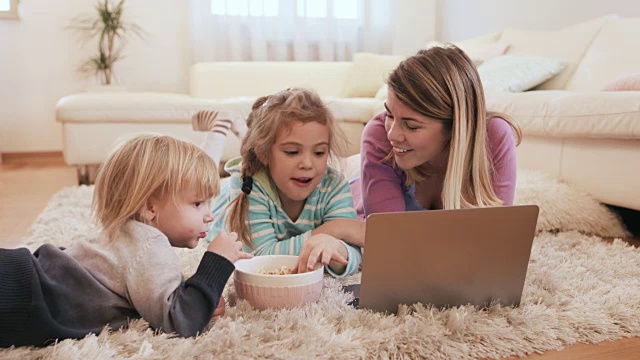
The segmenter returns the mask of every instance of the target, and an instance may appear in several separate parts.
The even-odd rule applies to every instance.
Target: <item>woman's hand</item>
[[[314,270],[318,262],[330,267],[335,272],[339,274],[344,271],[348,262],[348,252],[346,246],[336,238],[326,234],[318,234],[313,236],[305,242],[299,256],[297,269],[297,273],[302,273]]]
[[[215,320],[220,317],[224,315],[226,310],[225,307],[225,302],[224,297],[221,296],[217,307],[214,312],[212,318],[212,320]]]
[[[252,254],[242,251],[242,242],[238,239],[238,235],[234,232],[228,233],[221,231],[216,238],[212,240],[208,246],[207,251],[213,252],[226,258],[233,263],[240,259],[249,259],[253,257]]]
[[[366,222],[358,219],[334,219],[322,224],[312,231],[312,235],[322,234],[326,234],[338,239],[340,239],[352,245],[360,247],[364,247],[365,243],[365,234]]]

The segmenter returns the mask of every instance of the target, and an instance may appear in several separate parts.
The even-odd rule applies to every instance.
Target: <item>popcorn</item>
[[[259,274],[276,275],[285,275],[294,274],[294,270],[290,268],[285,265],[284,265],[279,269],[269,270],[265,270],[263,267],[259,272]]]

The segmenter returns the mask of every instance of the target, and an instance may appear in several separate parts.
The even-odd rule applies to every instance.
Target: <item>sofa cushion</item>
[[[609,15],[555,31],[537,31],[508,28],[503,31],[499,40],[510,44],[507,54],[530,54],[566,60],[570,63],[565,70],[557,76],[540,85],[538,89],[548,90],[553,89],[564,89],[595,36],[605,23],[618,17],[615,15]]]
[[[637,50],[640,33],[640,18],[628,18],[624,19],[618,19],[607,23],[596,37],[567,85],[567,90],[582,91],[597,91],[602,89],[611,82],[624,75],[640,71],[640,51]]]
[[[512,116],[519,125],[525,135],[532,135],[562,138],[594,138],[617,139],[640,139],[640,92],[593,92],[589,93],[547,90],[549,91],[533,91],[521,93],[510,93],[492,94],[487,98],[488,110],[502,112]]]
[[[558,74],[567,66],[567,61],[556,59],[532,55],[518,54],[520,55],[504,55],[498,56],[485,62],[478,67],[478,72],[480,76],[485,92],[520,92],[528,90]]]
[[[630,74],[619,78],[614,81],[606,86],[603,90],[606,91],[640,91],[640,73],[636,73],[634,74]]]
[[[390,72],[394,70],[405,57],[401,55],[384,55],[369,53],[356,53],[353,58],[353,63],[342,89],[340,96],[349,98],[354,97],[374,97],[376,93],[383,84]]]

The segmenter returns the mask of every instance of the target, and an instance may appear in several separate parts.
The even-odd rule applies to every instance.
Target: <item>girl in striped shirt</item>
[[[299,255],[298,272],[305,272],[313,269],[320,261],[332,276],[341,277],[357,272],[362,259],[360,248],[349,243],[363,243],[365,223],[357,220],[349,185],[343,176],[327,165],[331,154],[340,154],[345,145],[345,139],[331,113],[317,94],[309,90],[295,88],[257,99],[247,120],[248,129],[237,127],[238,121],[220,112],[212,116],[207,126],[196,127],[198,119],[194,116],[194,129],[211,131],[210,136],[232,130],[245,133],[241,148],[241,156],[226,163],[225,169],[231,176],[223,181],[221,192],[213,204],[214,222],[209,236],[214,237],[221,230],[238,232],[246,250],[258,255],[279,254]]]

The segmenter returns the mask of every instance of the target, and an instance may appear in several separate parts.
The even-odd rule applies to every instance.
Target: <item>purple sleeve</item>
[[[498,117],[495,117],[488,120],[488,135],[489,149],[493,165],[493,170],[492,183],[494,191],[498,197],[503,201],[503,205],[513,205],[517,173],[517,166],[516,145],[515,136],[512,128],[506,120]]]
[[[387,156],[392,148],[387,136],[384,123],[387,112],[383,112],[368,122],[363,131],[361,150],[361,179],[362,193],[361,193],[365,216],[373,213],[388,212],[398,212],[405,211],[406,207],[403,195],[403,185],[405,178],[402,171],[394,168],[387,163],[380,161]]]

